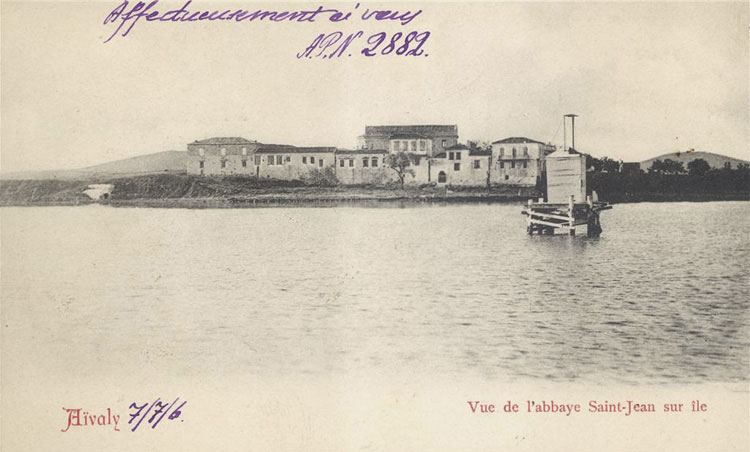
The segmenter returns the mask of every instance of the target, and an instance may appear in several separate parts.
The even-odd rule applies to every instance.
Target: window
[[[318,160],[319,164],[319,167],[323,167],[324,163],[324,161],[322,158]]]
[[[315,163],[315,157],[311,156],[310,159],[310,163],[313,164]]]
[[[226,166],[226,160],[221,160],[221,168],[225,168]]]
[[[248,160],[244,159],[242,161],[242,167],[247,167],[247,161]]]
[[[220,151],[220,155],[222,156],[226,156],[226,149],[222,148]]]
[[[456,152],[455,154],[455,158],[456,160],[460,160],[461,158],[461,154],[463,153],[459,152]]]
[[[421,152],[425,152],[426,150],[426,144],[425,140],[420,140],[419,143],[419,149]]]
[[[362,159],[363,167],[368,167],[369,165],[368,166],[369,162],[369,159],[366,157]]]
[[[305,156],[302,157],[302,162],[303,164],[307,164],[307,157]]]
[[[524,147],[523,150],[523,155],[524,157],[528,157],[529,153],[528,152],[528,147]]]
[[[516,157],[516,148],[513,148],[512,151],[512,158],[515,159]]]
[[[453,152],[449,152],[448,154],[449,160],[454,160],[454,154]]]
[[[242,150],[242,155],[245,156],[247,155],[247,148],[243,147]]]
[[[454,171],[460,171],[460,163],[454,163]]]
[[[199,163],[199,168],[203,169],[204,167],[204,161],[201,160]]]
[[[504,162],[505,161],[500,161],[499,164],[500,162],[500,167],[501,169],[505,167]]]
[[[527,161],[523,161],[523,168],[527,168]]]
[[[205,152],[203,148],[200,148],[199,147],[198,152],[200,156],[204,156]]]
[[[505,151],[503,147],[502,146],[499,150],[499,155],[501,158],[504,157],[504,153]]]
[[[349,167],[354,167],[354,159],[349,159]]]
[[[254,162],[256,166],[259,166],[261,162],[261,156],[257,155],[255,156],[254,157]]]
[[[414,166],[419,166],[420,164],[420,160],[421,160],[419,156],[415,156],[417,157],[414,157],[413,162]]]
[[[417,142],[416,140],[412,140],[411,143],[410,150],[414,152],[418,151],[417,150]]]
[[[444,171],[440,171],[438,175],[438,182],[441,183],[445,183],[446,181],[446,174]]]
[[[276,158],[276,164],[278,165],[282,165],[283,161],[283,156],[279,155],[277,155]]]
[[[442,139],[442,147],[445,148],[446,146],[446,139]]]
[[[374,167],[378,167],[378,161],[377,157],[373,157],[371,162],[371,166]]]
[[[340,167],[344,167],[345,165],[345,161],[344,159],[340,159],[339,164]]]
[[[474,169],[478,169],[481,168],[481,161],[479,160],[474,160],[473,165]]]
[[[290,156],[286,156],[285,158],[285,162],[290,162],[291,160]]]
[[[504,178],[505,180],[509,180],[509,175],[505,175]]]
[[[511,168],[515,168],[515,163],[516,163],[515,161],[511,161]]]

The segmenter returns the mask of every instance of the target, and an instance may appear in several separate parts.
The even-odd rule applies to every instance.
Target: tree
[[[672,159],[664,159],[664,170],[666,174],[680,174],[685,173],[685,170],[683,162],[671,160]]]
[[[339,184],[334,168],[329,166],[321,169],[315,168],[311,169],[307,175],[302,178],[307,185],[323,187],[333,187]]]
[[[693,176],[697,176],[701,177],[705,175],[711,168],[707,161],[703,159],[698,158],[693,160],[688,163],[687,167],[689,174]]]
[[[486,141],[480,140],[471,140],[467,141],[467,146],[468,146],[470,150],[475,151],[479,150],[480,151],[484,151],[491,150],[492,148],[491,144]]]
[[[586,164],[588,169],[593,169],[594,172],[616,173],[620,171],[621,162],[615,160],[608,157],[603,157],[600,159],[586,154],[587,163]]]
[[[649,173],[670,174],[680,174],[685,173],[685,169],[683,163],[679,161],[675,161],[670,159],[666,159],[663,161],[657,159],[653,161],[652,165],[649,169]]]
[[[602,172],[616,173],[620,171],[621,162],[615,160],[608,157],[604,157],[600,160],[601,164],[601,168]]]
[[[651,173],[659,173],[659,174],[664,172],[664,164],[661,160],[657,159],[652,162],[652,165],[648,168],[648,172]]]
[[[411,167],[411,160],[408,154],[402,151],[392,154],[388,154],[385,159],[385,164],[397,173],[402,189],[403,189],[406,175],[410,175],[414,178],[415,173]]]
[[[602,168],[602,161],[599,159],[590,155],[586,154],[586,166],[587,170],[591,169],[595,172],[600,172]]]

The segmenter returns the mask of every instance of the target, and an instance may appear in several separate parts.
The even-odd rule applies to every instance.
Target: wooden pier
[[[567,204],[544,203],[541,198],[536,204],[533,200],[528,200],[527,209],[521,212],[527,216],[527,233],[532,236],[536,232],[540,235],[553,235],[558,232],[566,232],[573,237],[576,233],[576,228],[586,225],[588,237],[595,237],[600,235],[602,230],[599,218],[599,212],[613,208],[608,204],[595,201],[588,195],[586,203],[575,203],[572,194]]]

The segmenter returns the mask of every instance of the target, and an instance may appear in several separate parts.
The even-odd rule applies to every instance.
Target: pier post
[[[574,200],[574,196],[570,195],[569,197],[568,208],[569,234],[571,236],[575,236],[575,228],[574,205],[575,207]]]
[[[529,235],[533,235],[532,216],[532,211],[533,201],[534,200],[530,199],[527,202],[527,214],[528,212],[527,219],[527,232]]]
[[[597,237],[601,234],[602,230],[599,219],[599,215],[598,212],[591,212],[589,219],[588,217],[587,230],[587,237]]]

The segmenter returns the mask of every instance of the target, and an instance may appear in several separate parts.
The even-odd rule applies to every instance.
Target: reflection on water
[[[748,379],[750,228],[748,202],[619,205],[602,215],[604,233],[600,238],[527,236],[520,206],[478,205],[381,209],[347,208],[319,209],[294,208],[223,210],[123,209],[101,207],[2,208],[2,314],[5,369],[32,372],[91,374],[115,372],[125,365],[182,375],[231,374],[279,375],[372,372],[428,373],[434,375],[477,375],[508,380],[533,378],[608,382],[717,381]]]

